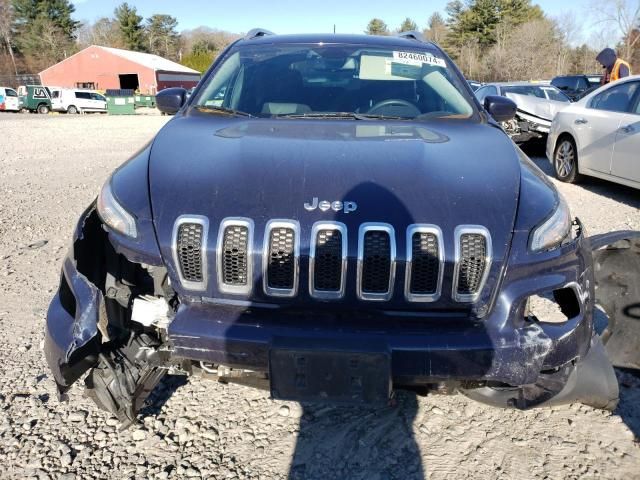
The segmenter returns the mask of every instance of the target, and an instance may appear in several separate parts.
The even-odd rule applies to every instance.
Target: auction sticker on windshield
[[[397,63],[402,63],[402,64],[419,66],[426,64],[446,68],[446,64],[444,60],[429,53],[401,52],[399,51],[393,51],[393,61]]]

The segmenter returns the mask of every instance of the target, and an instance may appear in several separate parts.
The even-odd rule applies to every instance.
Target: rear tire
[[[578,156],[575,141],[570,137],[566,136],[561,138],[557,144],[554,153],[553,163],[555,175],[558,180],[568,183],[577,183],[580,179],[580,175],[578,171]]]
[[[44,104],[40,104],[37,108],[37,112],[40,114],[48,114],[49,112],[49,108],[48,106]]]
[[[70,105],[67,109],[67,113],[70,114],[78,114],[79,111],[78,110],[74,105]]]

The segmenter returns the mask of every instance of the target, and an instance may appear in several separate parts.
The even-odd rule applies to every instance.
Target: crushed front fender
[[[64,394],[72,384],[90,368],[96,364],[101,339],[99,325],[104,306],[102,292],[96,283],[80,272],[79,266],[88,261],[100,261],[100,259],[90,260],[92,255],[100,249],[95,247],[102,238],[94,238],[106,234],[100,227],[100,223],[93,205],[83,213],[74,232],[73,243],[63,263],[60,285],[48,308],[44,350],[47,362],[53,374],[60,394]]]

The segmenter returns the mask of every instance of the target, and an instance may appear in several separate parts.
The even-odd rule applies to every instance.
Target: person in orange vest
[[[605,48],[597,55],[596,60],[602,65],[605,70],[601,82],[601,86],[631,75],[631,69],[629,63],[619,58],[614,50],[610,48]]]

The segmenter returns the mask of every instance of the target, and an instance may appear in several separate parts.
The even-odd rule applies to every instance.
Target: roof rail
[[[245,35],[244,40],[249,40],[261,37],[270,35],[274,35],[274,33],[268,30],[261,28],[255,28],[253,29],[252,29]]]
[[[398,37],[410,39],[415,40],[421,42],[425,42],[425,40],[423,36],[420,32],[413,30],[414,31],[409,31],[401,32],[397,34]]]

